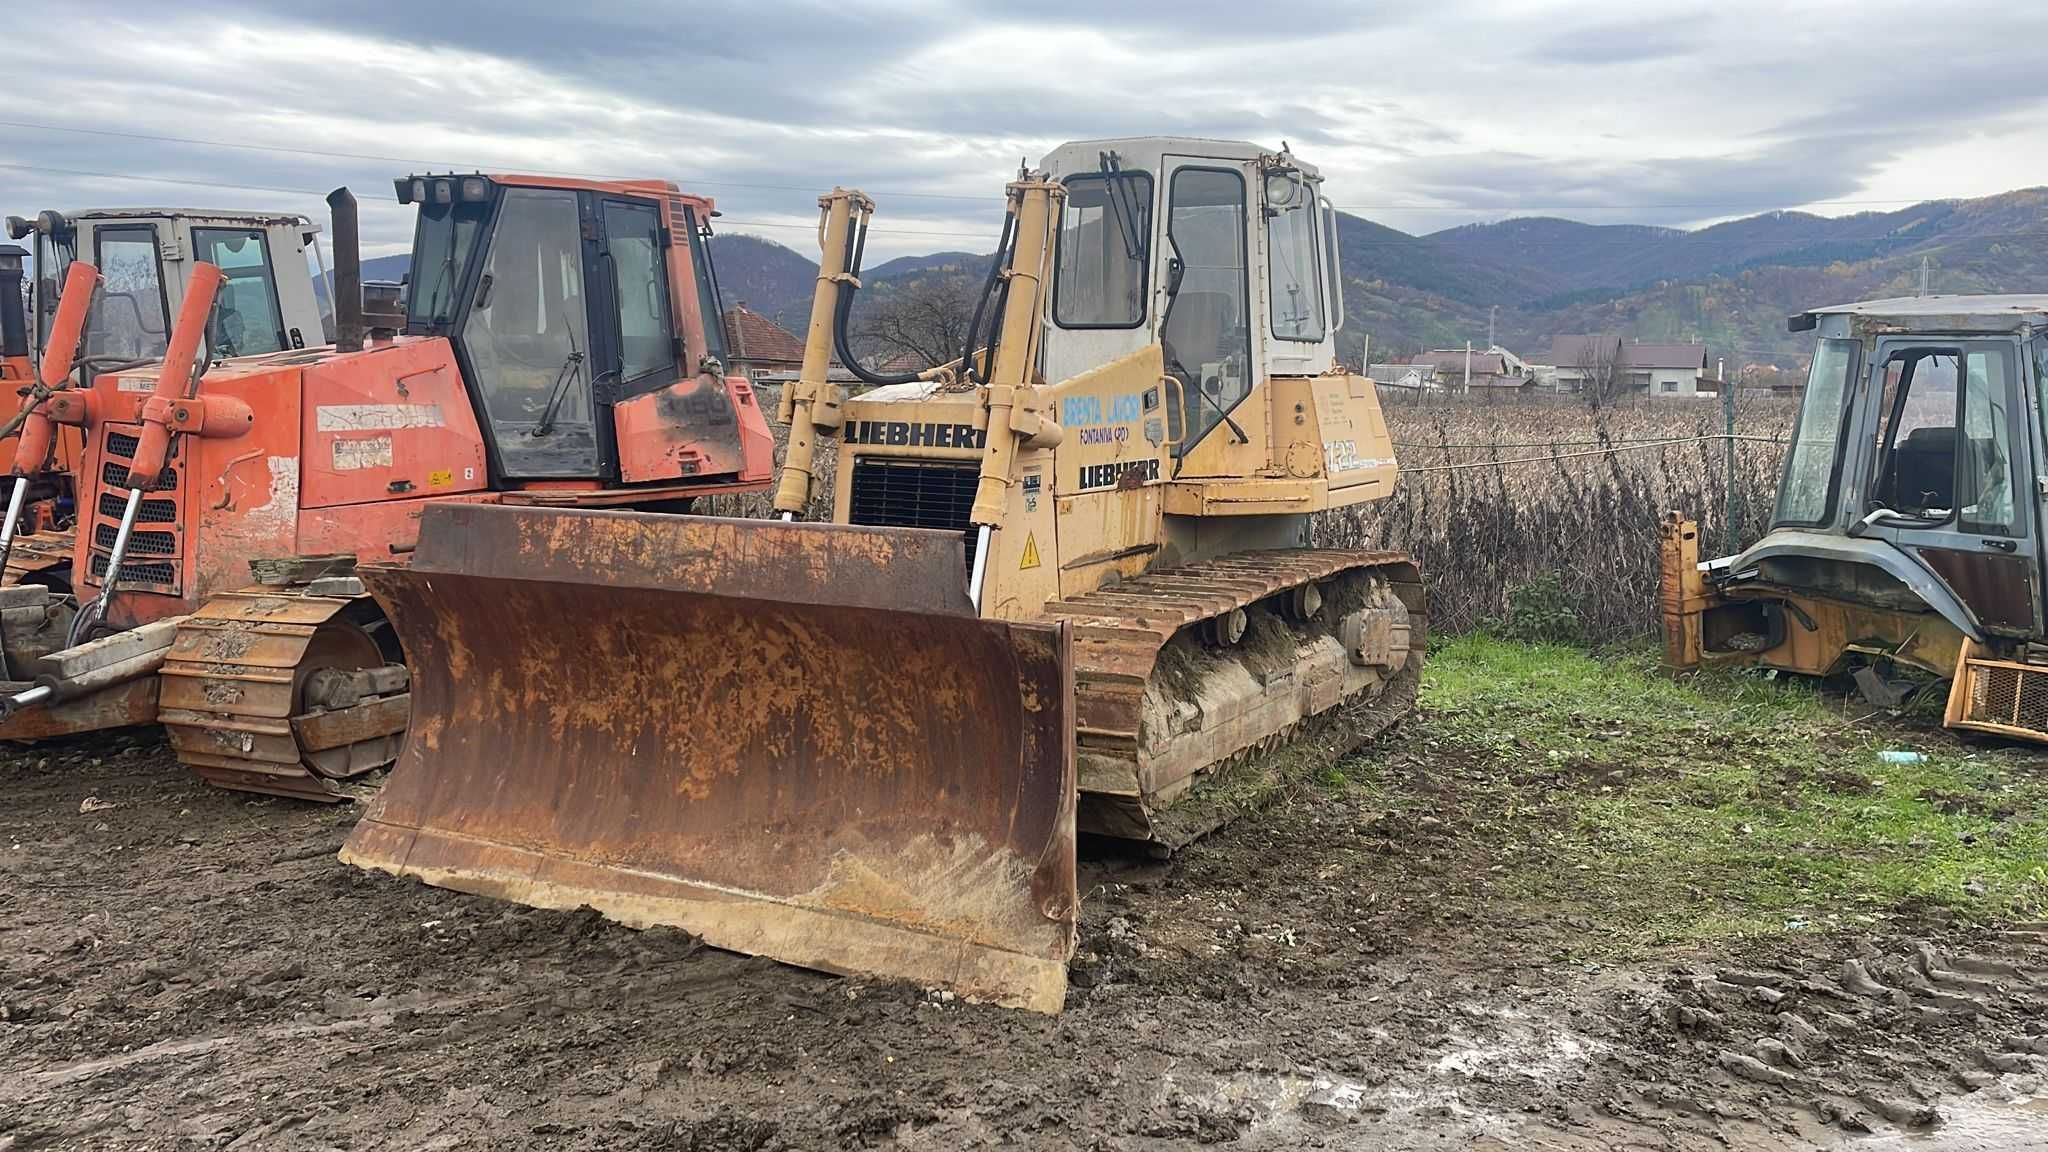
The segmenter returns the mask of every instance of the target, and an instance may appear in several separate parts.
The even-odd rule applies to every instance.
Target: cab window
[[[604,228],[619,318],[620,380],[628,386],[655,373],[671,372],[676,364],[668,278],[661,243],[662,233],[658,211],[651,205],[606,200],[603,205]]]
[[[1182,451],[1195,445],[1251,392],[1250,334],[1245,181],[1236,169],[1182,167],[1171,176],[1167,230],[1167,288],[1170,298],[1160,337],[1168,371],[1181,381],[1184,397]]]
[[[1151,228],[1152,179],[1144,172],[1069,176],[1056,253],[1054,316],[1056,324],[1069,329],[1138,327],[1146,318],[1146,284]]]
[[[1841,475],[1846,403],[1858,346],[1854,340],[1821,339],[1816,346],[1780,488],[1774,524],[1813,527],[1829,520],[1835,506],[1834,491]]]
[[[217,265],[225,275],[208,328],[209,343],[215,357],[258,355],[282,351],[286,347],[273,267],[263,231],[256,229],[230,228],[193,228],[192,235],[197,260]]]
[[[117,361],[161,359],[167,347],[167,304],[164,292],[155,228],[147,225],[102,228],[95,231],[96,264],[104,280],[91,308],[85,354]]]
[[[1295,171],[1273,171],[1265,177],[1265,213],[1267,233],[1268,280],[1271,292],[1270,323],[1275,339],[1314,343],[1324,339],[1325,329],[1317,248],[1317,207],[1313,190]]]

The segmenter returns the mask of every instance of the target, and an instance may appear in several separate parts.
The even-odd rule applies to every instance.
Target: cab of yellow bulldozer
[[[1391,494],[1398,469],[1372,381],[1340,367],[1336,348],[1344,314],[1335,219],[1316,168],[1289,153],[1231,141],[1152,137],[1068,143],[1047,154],[1039,172],[1057,187],[1038,370],[1059,437],[1021,447],[999,532],[991,536],[984,612],[1013,620],[1037,615],[1047,603],[1157,568],[1249,549],[1295,547],[1304,542],[1309,514]],[[832,519],[851,525],[944,528],[965,533],[970,566],[979,541],[970,524],[986,421],[975,392],[921,381],[889,385],[846,400]]]
[[[1812,675],[1852,673],[1864,694],[1879,704],[1896,703],[1916,681],[1949,681],[1947,723],[2048,741],[2048,650],[2044,650],[2043,516],[2048,497],[2037,462],[2045,458],[2040,388],[2048,381],[2048,296],[1924,296],[1819,308],[1791,317],[1791,330],[1814,332],[1816,343],[1768,534],[1738,554],[1699,564],[1697,529],[1675,515],[1665,527],[1664,604],[1668,663],[1678,668],[1717,663],[1759,665]]]

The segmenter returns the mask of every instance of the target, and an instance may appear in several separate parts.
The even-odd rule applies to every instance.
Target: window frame
[[[1846,346],[1850,353],[1843,369],[1842,391],[1837,403],[1837,424],[1824,500],[1819,515],[1812,520],[1790,519],[1782,517],[1783,495],[1788,490],[1802,430],[1808,414],[1803,393],[1801,406],[1793,427],[1780,473],[1779,496],[1774,502],[1772,528],[1818,528],[1832,523],[1839,511],[1841,485],[1857,402],[1865,374],[1863,341],[1853,338],[1825,337],[1815,343],[1814,363],[1819,363],[1820,345],[1832,342]],[[1813,385],[1810,368],[1807,388]]]
[[[94,266],[104,272],[105,267],[104,246],[107,235],[134,232],[147,233],[156,280],[163,327],[163,339],[168,347],[172,317],[164,268],[161,238],[156,223],[140,222],[126,222],[93,228],[93,248]],[[92,336],[89,326],[84,338],[86,348],[90,349]],[[93,304],[97,305],[102,292],[96,292]],[[161,353],[150,359],[161,359]],[[92,317],[89,309],[88,325]]]
[[[1153,261],[1153,233],[1156,222],[1156,183],[1152,173],[1143,169],[1132,169],[1109,173],[1098,172],[1078,173],[1063,178],[1060,184],[1069,189],[1079,182],[1094,181],[1102,183],[1107,193],[1110,182],[1118,180],[1143,180],[1146,189],[1141,204],[1147,217],[1143,227],[1136,228],[1141,249],[1137,257],[1138,275],[1137,297],[1140,302],[1136,318],[1129,323],[1072,323],[1062,318],[1062,291],[1064,284],[1064,237],[1066,229],[1064,204],[1054,240],[1053,298],[1052,319],[1055,326],[1067,331],[1122,331],[1145,327],[1149,321],[1152,282],[1150,274]]]
[[[1166,203],[1162,232],[1165,242],[1161,255],[1168,259],[1178,259],[1178,249],[1173,237],[1173,218],[1175,191],[1181,174],[1191,172],[1219,173],[1228,175],[1238,182],[1239,192],[1238,240],[1243,257],[1241,264],[1242,313],[1247,384],[1245,391],[1197,434],[1192,428],[1184,426],[1175,449],[1177,461],[1182,460],[1218,426],[1229,423],[1232,415],[1257,389],[1250,377],[1262,367],[1254,359],[1256,352],[1251,321],[1251,243],[1249,187],[1242,167],[1216,164],[1182,163],[1168,169]],[[1162,347],[1173,309],[1181,297],[1176,290],[1161,313],[1159,330]],[[1198,379],[1189,388],[1186,381],[1180,381],[1186,390],[1200,390]],[[1168,364],[1165,370],[1171,375],[1172,367]]]
[[[610,301],[610,359],[615,362],[609,367],[617,382],[609,386],[599,385],[593,375],[593,399],[600,407],[657,390],[680,378],[683,357],[675,345],[676,317],[674,293],[665,240],[669,232],[658,202],[622,196],[604,195],[597,198],[596,213],[604,237],[601,264],[605,265],[603,293],[585,292],[589,306],[595,310]],[[653,222],[654,283],[660,288],[664,314],[660,322],[665,336],[666,362],[630,377],[626,376],[624,332],[625,302],[618,296],[618,264],[611,247],[613,240],[611,211],[615,208],[651,214]],[[586,281],[594,274],[594,269],[585,269]]]
[[[280,287],[266,229],[255,227],[194,225],[190,229],[195,260],[211,252],[201,237],[216,234],[241,234],[254,240],[259,246],[262,274],[269,287],[272,329],[277,348],[261,353],[247,353],[236,347],[235,355],[265,355],[292,350],[284,325]],[[212,260],[221,270],[224,282],[246,278]],[[217,313],[208,317],[209,350],[219,347],[210,337]]]
[[[723,317],[722,294],[718,284],[714,257],[710,242],[713,234],[708,221],[700,221],[693,206],[685,204],[682,210],[684,225],[689,231],[692,267],[706,344],[705,354],[719,361],[721,365],[730,368]]]
[[[1919,353],[1914,364],[1916,377],[1920,361],[1951,354],[1955,357],[1955,408],[1951,427],[1955,432],[1950,462],[1951,505],[1945,518],[1936,520],[1889,508],[1901,517],[1893,526],[1913,531],[1949,531],[1963,536],[2019,540],[2027,534],[2028,518],[2017,486],[2012,489],[2010,523],[1999,527],[1964,521],[1962,496],[1969,404],[1975,393],[1969,379],[1969,359],[1972,353],[2009,357],[2005,363],[2008,387],[2023,393],[2024,385],[2017,374],[2022,370],[2012,342],[1995,339],[1958,339],[1951,342],[1904,337],[1883,345],[1884,358],[1874,367],[1880,373],[1903,353]],[[1897,449],[1896,417],[1912,396],[1911,380],[1904,379],[1888,413],[1882,405],[1882,385],[1877,385],[1879,407],[1873,440],[1871,467],[1863,498],[1866,513],[1885,507],[1876,500],[1876,488]],[[2009,476],[2016,471],[2012,460],[2026,447],[2024,421],[2015,429],[2013,411],[2004,412],[2006,463]],[[1996,391],[1987,378],[1986,389]]]
[[[1874,366],[1873,387],[1877,395],[1878,408],[1870,471],[1863,493],[1863,513],[1868,513],[1884,507],[1898,515],[1917,531],[1959,525],[1959,507],[1950,506],[1947,517],[1938,520],[1912,515],[1877,502],[1877,489],[1898,450],[1898,428],[1923,361],[1951,353],[1955,358],[1954,412],[1950,427],[1960,435],[1965,402],[1967,349],[1958,344],[1905,342],[1886,346],[1883,357]],[[1920,354],[1905,362],[1912,370],[1911,376],[1902,371],[1900,386],[1887,411],[1881,374],[1887,372],[1889,365],[1906,353]],[[1951,495],[1960,471],[1960,455],[1951,447]]]
[[[1266,278],[1269,289],[1267,328],[1270,335],[1276,340],[1299,344],[1318,345],[1329,339],[1333,330],[1322,284],[1325,277],[1322,266],[1328,264],[1322,250],[1318,218],[1321,214],[1318,192],[1298,170],[1292,174],[1302,197],[1290,211],[1304,212],[1308,221],[1310,263],[1320,267],[1306,280],[1316,293],[1314,307],[1317,330],[1314,336],[1285,335],[1280,331],[1277,311],[1280,301],[1280,293],[1274,280],[1273,263],[1277,248],[1274,242],[1273,223],[1279,216],[1266,210],[1264,180],[1262,180],[1261,213],[1266,249]],[[1284,170],[1272,169],[1277,174]]]
[[[1319,177],[1313,184],[1326,232],[1324,254],[1324,274],[1328,282],[1327,291],[1329,305],[1328,332],[1333,335],[1344,330],[1345,304],[1336,206],[1322,193],[1322,183]]]

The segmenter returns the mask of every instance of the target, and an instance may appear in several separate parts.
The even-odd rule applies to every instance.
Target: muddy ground
[[[2041,1082],[2048,1049],[2048,926],[1891,919],[1876,936],[1798,934],[1611,965],[1585,959],[1593,924],[1569,908],[1525,906],[1495,883],[1506,825],[1460,793],[1469,760],[1432,739],[1426,718],[1405,724],[1369,754],[1431,799],[1394,813],[1360,790],[1307,783],[1168,863],[1108,856],[1089,863],[1082,946],[1066,1013],[1054,1019],[956,1002],[917,988],[835,979],[700,947],[683,933],[625,931],[585,914],[540,913],[350,870],[333,858],[356,813],[211,791],[188,778],[153,738],[124,736],[8,754],[0,769],[0,1148],[448,1149],[1179,1148],[1213,1143],[1247,1149],[2048,1148]]]

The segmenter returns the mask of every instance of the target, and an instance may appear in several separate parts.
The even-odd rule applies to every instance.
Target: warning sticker
[[[333,466],[336,471],[349,471],[380,467],[391,467],[393,463],[393,441],[388,435],[364,438],[338,438],[333,441]]]
[[[446,421],[438,404],[367,404],[363,405],[331,405],[316,407],[316,430],[323,432],[359,431],[443,427]]]
[[[431,488],[446,488],[452,486],[453,480],[452,470],[434,470],[429,473],[427,484]]]
[[[1028,533],[1024,544],[1020,566],[1020,570],[1036,569],[1041,563],[1039,554],[1035,542],[1035,534]]]

